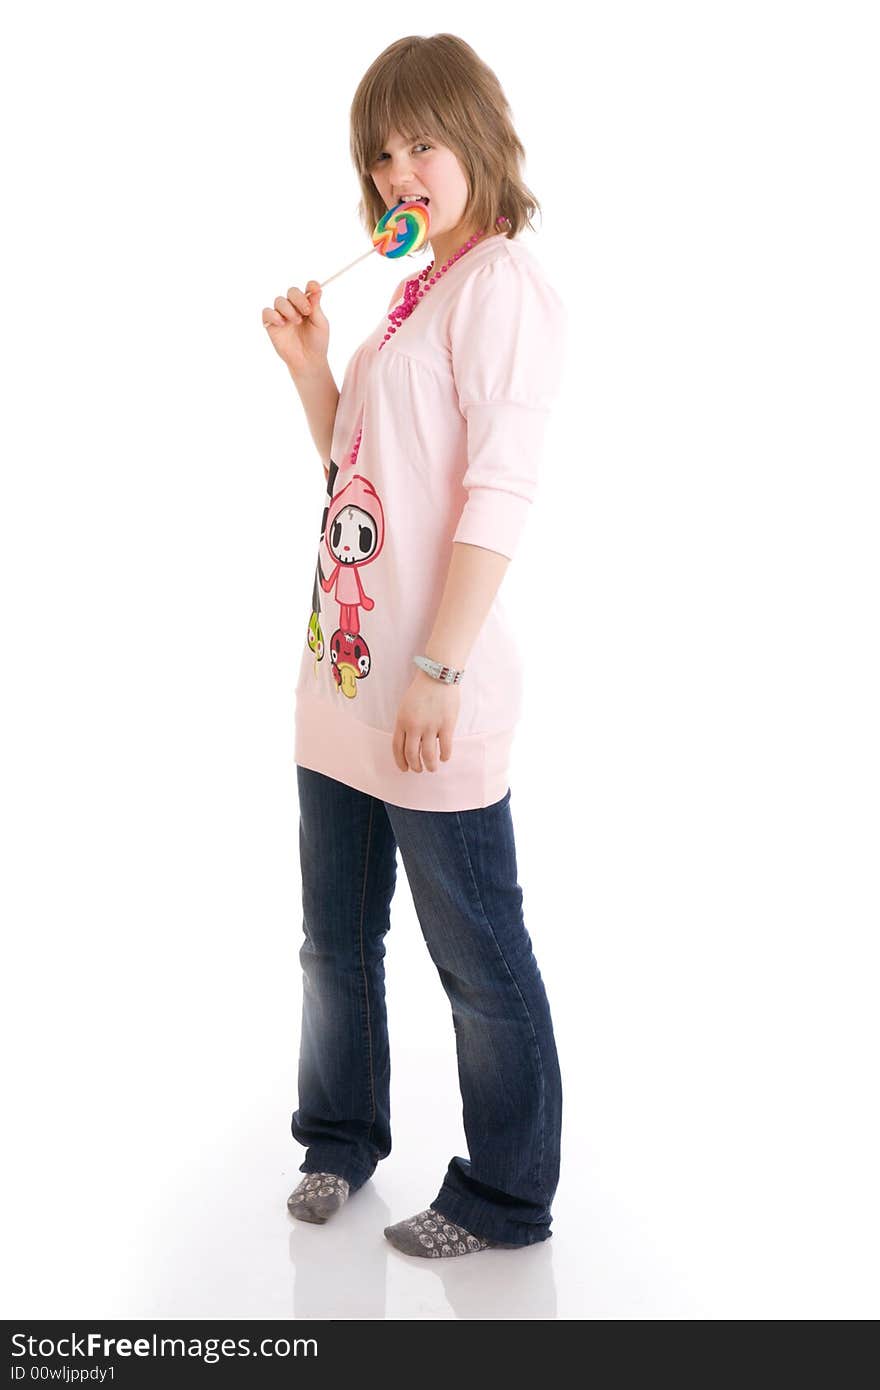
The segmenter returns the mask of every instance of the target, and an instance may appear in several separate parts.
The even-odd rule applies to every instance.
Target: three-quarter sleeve
[[[467,433],[467,463],[462,481],[467,497],[453,540],[481,546],[512,558],[534,497],[549,415],[561,383],[567,340],[567,316],[560,296],[544,278],[541,269],[511,255],[495,259],[476,270],[462,286],[449,320],[452,372]]]

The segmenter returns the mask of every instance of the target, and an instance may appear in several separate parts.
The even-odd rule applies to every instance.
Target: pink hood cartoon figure
[[[370,612],[374,601],[364,591],[358,571],[360,566],[372,562],[381,551],[385,536],[384,515],[380,500],[371,483],[360,475],[355,475],[329,505],[322,545],[322,571],[327,570],[327,577],[321,577],[321,586],[327,594],[333,592],[340,606],[339,627],[350,634],[359,633],[359,606]]]

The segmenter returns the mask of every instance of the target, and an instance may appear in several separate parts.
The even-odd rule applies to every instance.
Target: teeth
[[[411,196],[403,195],[398,200],[398,205],[403,202],[420,201],[426,204],[428,203],[429,199],[423,195]]]

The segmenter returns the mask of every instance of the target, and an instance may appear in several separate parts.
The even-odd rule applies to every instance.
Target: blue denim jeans
[[[294,1138],[308,1149],[299,1172],[331,1171],[347,1179],[353,1193],[391,1151],[389,1042],[386,1016],[384,958],[399,847],[424,939],[451,1005],[469,1158],[453,1156],[437,1195],[428,1204],[473,1233],[503,1244],[523,1246],[551,1237],[551,1205],[559,1178],[562,1098],[561,1078],[548,1000],[523,919],[509,792],[492,806],[455,813],[402,809],[297,764],[304,937],[299,956],[303,971],[303,1005],[297,1107],[290,1125]]]

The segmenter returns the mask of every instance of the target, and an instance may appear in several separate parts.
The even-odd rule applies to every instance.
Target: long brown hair
[[[508,219],[499,231],[512,239],[528,224],[541,205],[522,180],[520,168],[526,152],[513,126],[510,108],[496,75],[461,38],[444,32],[430,37],[410,36],[394,41],[374,61],[357,86],[350,113],[350,153],[361,184],[360,218],[370,235],[387,209],[373,182],[371,171],[392,129],[406,139],[432,138],[455,153],[468,182],[469,196],[462,221],[493,232],[500,214]]]

